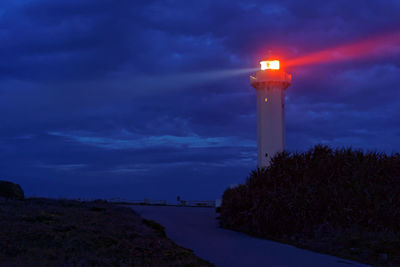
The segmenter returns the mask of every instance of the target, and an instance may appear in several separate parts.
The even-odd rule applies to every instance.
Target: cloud
[[[312,53],[400,31],[400,1],[305,1],[290,0],[272,1],[253,0],[249,1],[206,0],[202,1],[141,1],[80,0],[62,1],[41,0],[19,1],[5,0],[0,3],[0,163],[1,175],[21,180],[28,193],[65,195],[89,192],[100,195],[110,191],[122,194],[140,194],[175,195],[176,191],[185,192],[189,195],[219,196],[227,185],[243,181],[256,162],[256,120],[255,91],[249,85],[248,77],[258,66],[258,62],[270,49],[285,61]],[[287,91],[287,149],[304,150],[319,142],[335,146],[353,146],[390,152],[400,150],[398,138],[400,121],[399,86],[400,55],[397,46],[390,46],[387,53],[372,57],[368,54],[355,60],[324,64],[292,67],[293,83]],[[34,181],[40,181],[50,187],[37,188]]]
[[[83,164],[46,164],[43,165],[40,164],[35,166],[35,167],[53,169],[59,171],[67,172],[70,171],[75,171],[85,167],[87,165]]]
[[[164,147],[185,148],[189,149],[194,148],[216,148],[235,147],[254,148],[256,147],[254,141],[246,140],[239,140],[234,137],[201,137],[194,134],[187,136],[174,136],[168,135],[139,137],[135,138],[119,139],[104,137],[97,137],[89,133],[83,134],[52,132],[47,133],[54,136],[65,137],[67,138],[83,144],[95,146],[100,148],[121,150],[128,149],[143,149],[157,147]]]

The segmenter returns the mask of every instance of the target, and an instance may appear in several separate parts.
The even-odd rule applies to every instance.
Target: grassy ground
[[[28,199],[21,201],[0,199],[0,266],[212,266],[211,264],[196,257],[191,250],[180,247],[167,238],[163,227],[155,222],[142,219],[131,209],[103,202],[83,202],[64,200],[40,199]]]

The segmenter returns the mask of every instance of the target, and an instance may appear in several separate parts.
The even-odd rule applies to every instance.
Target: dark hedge
[[[224,192],[220,220],[221,226],[227,228],[245,232],[258,236],[295,243],[300,240],[307,244],[311,240],[319,242],[323,241],[343,247],[350,246],[353,252],[359,246],[370,246],[377,251],[363,251],[365,257],[377,257],[381,254],[389,253],[392,258],[399,259],[400,251],[400,154],[387,155],[382,153],[369,152],[365,153],[361,151],[349,149],[342,149],[334,150],[326,146],[319,145],[303,153],[293,153],[283,152],[272,158],[269,168],[254,170],[247,179],[245,184],[232,189],[228,189]],[[357,242],[349,242],[356,237]],[[384,247],[386,243],[390,243],[390,247]],[[384,244],[376,244],[382,241]]]
[[[0,197],[3,197],[7,199],[12,199],[23,200],[24,198],[24,192],[20,186],[20,185],[12,183],[13,182],[4,181],[0,181]]]

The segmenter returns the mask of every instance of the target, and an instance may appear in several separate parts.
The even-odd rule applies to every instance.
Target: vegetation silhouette
[[[335,150],[326,146],[318,145],[303,153],[282,152],[271,159],[270,165],[266,168],[252,171],[245,184],[224,191],[221,209],[220,222],[222,227],[244,232],[257,236],[294,244],[295,245],[375,264],[388,260],[392,263],[400,264],[400,154],[387,155],[383,153],[367,152],[345,148]]]

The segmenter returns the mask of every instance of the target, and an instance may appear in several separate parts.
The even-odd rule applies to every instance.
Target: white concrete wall
[[[257,122],[258,154],[258,168],[268,167],[270,158],[274,156],[275,154],[284,150],[285,146],[285,107],[284,109],[285,101],[285,86],[278,84],[269,84],[257,89]],[[268,154],[268,158],[264,155]]]

